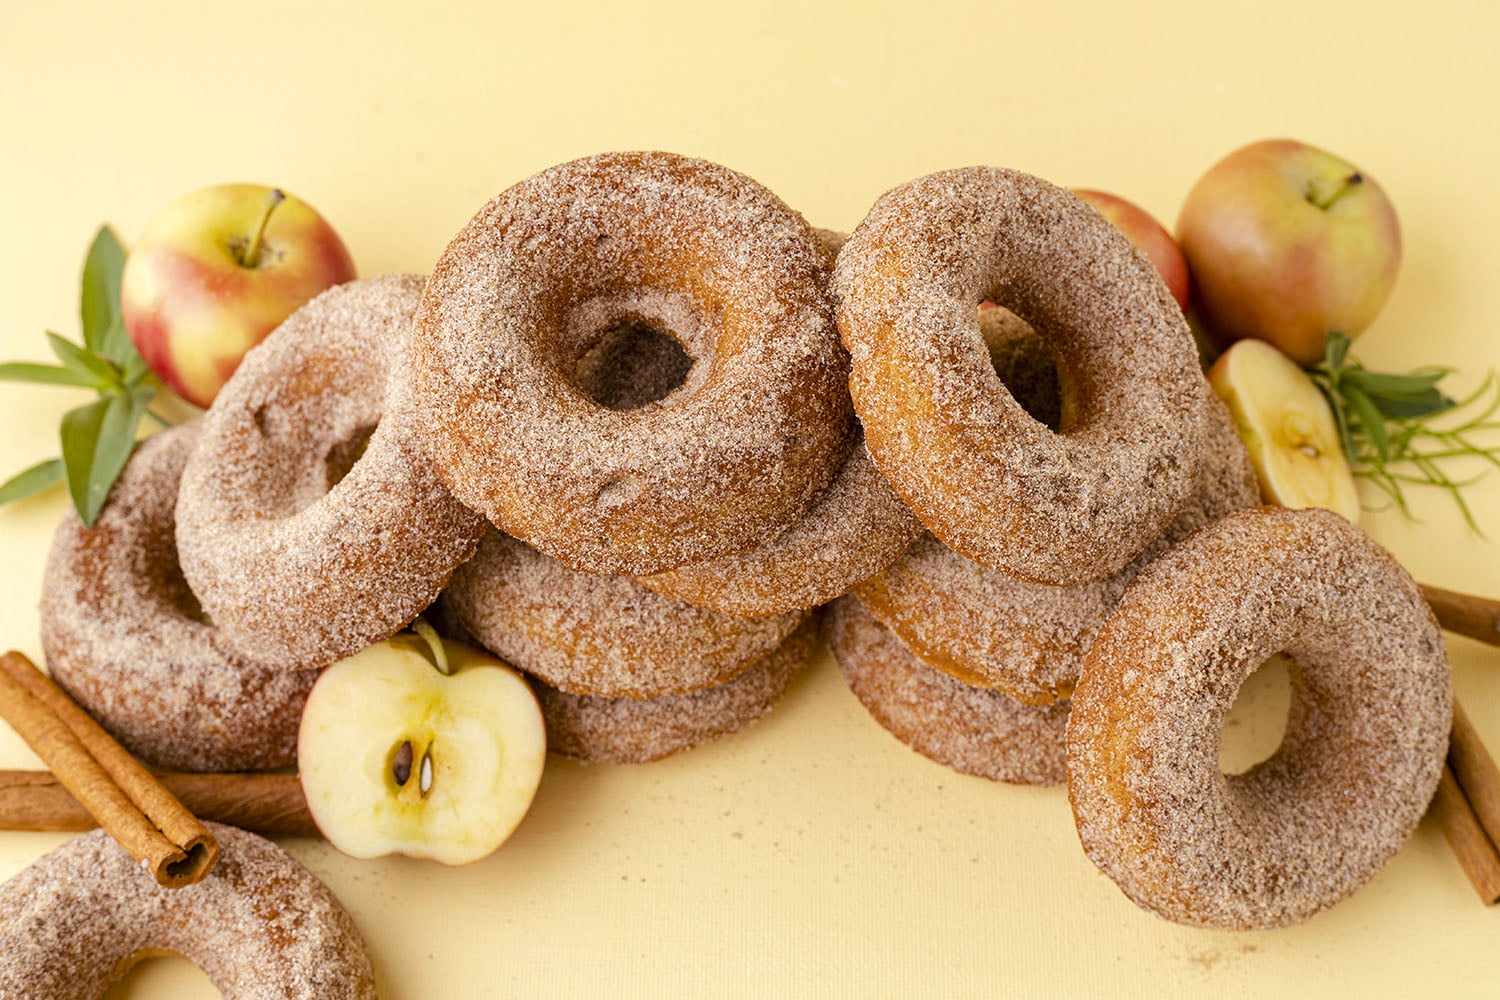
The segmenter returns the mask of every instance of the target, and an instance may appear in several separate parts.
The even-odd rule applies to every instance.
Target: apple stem
[[[429,622],[418,616],[411,624],[411,629],[426,642],[429,649],[434,667],[441,673],[449,676],[452,672],[441,637]]]
[[[1330,184],[1321,184],[1316,180],[1310,183],[1307,198],[1313,205],[1322,210],[1326,210],[1347,193],[1359,187],[1363,182],[1363,176],[1356,171],[1338,178]]]
[[[262,248],[263,236],[270,217],[278,205],[285,201],[286,195],[279,189],[272,189],[267,199],[267,203],[254,234],[238,260],[242,266],[252,269],[259,267]]]

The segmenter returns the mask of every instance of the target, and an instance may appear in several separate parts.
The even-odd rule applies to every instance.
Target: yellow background
[[[482,201],[530,172],[606,148],[664,148],[718,160],[760,179],[820,226],[851,228],[882,190],[936,168],[989,162],[1127,195],[1170,223],[1190,183],[1221,155],[1255,138],[1292,135],[1338,151],[1378,177],[1399,207],[1407,243],[1404,269],[1390,304],[1356,351],[1377,368],[1449,363],[1462,390],[1500,362],[1499,16],[1493,3],[1264,0],[1254,3],[837,3],[820,7],[770,0],[723,8],[707,3],[448,5],[439,3],[54,5],[0,1],[0,356],[43,358],[45,327],[76,335],[77,271],[94,226],[108,219],[128,243],[162,205],[192,188],[233,179],[277,183],[311,200],[342,232],[364,275],[426,268]],[[954,774],[906,750],[868,719],[825,656],[766,721],[728,740],[658,764],[624,769],[551,762],[532,814],[500,854],[461,871],[401,860],[355,863],[314,842],[287,843],[344,900],[367,937],[385,996],[404,999],[506,995],[744,996],[1081,995],[1490,995],[1500,913],[1482,909],[1430,822],[1363,892],[1304,926],[1273,933],[1227,934],[1173,927],[1133,907],[1078,849],[1063,791],[1005,787]],[[1424,581],[1500,597],[1497,546],[1469,535],[1442,496],[1419,498],[1420,526],[1375,512],[1364,523]],[[39,657],[35,607],[44,552],[65,500],[59,492],[0,511],[0,641]],[[0,473],[54,454],[57,417],[84,397],[70,389],[0,387]],[[1455,683],[1477,724],[1500,748],[1500,652],[1454,640]],[[130,996],[213,994],[196,969],[164,961],[131,979]],[[56,835],[0,834],[0,878],[64,839]],[[1488,534],[1500,538],[1500,475],[1471,494]],[[35,764],[9,730],[0,733],[0,767]]]

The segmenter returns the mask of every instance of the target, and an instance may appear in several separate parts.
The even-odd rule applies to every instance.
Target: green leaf
[[[116,318],[104,335],[102,342],[97,352],[102,357],[122,370],[133,364],[145,365],[133,342],[130,339],[121,320]]]
[[[97,232],[86,257],[82,278],[81,303],[80,309],[84,342],[91,351],[106,355],[105,338],[112,325],[119,321],[121,276],[125,260],[125,252],[113,231],[108,225],[103,225]]]
[[[1337,372],[1343,365],[1347,356],[1352,340],[1345,334],[1338,331],[1328,331],[1325,340],[1325,362],[1327,369],[1331,372]]]
[[[95,389],[104,389],[96,376],[79,372],[71,368],[31,362],[13,362],[0,364],[0,381],[63,385]]]
[[[1408,419],[1435,415],[1453,408],[1455,402],[1434,388],[1431,388],[1419,396],[1408,398],[1392,398],[1376,395],[1371,397],[1372,402],[1383,416],[1393,419]]]
[[[80,347],[71,341],[52,331],[47,331],[46,335],[54,353],[64,366],[82,374],[93,374],[98,380],[99,388],[104,389],[119,386],[119,373],[113,366],[87,349]]]
[[[124,467],[134,446],[135,432],[150,395],[139,390],[126,393],[115,393],[64,414],[61,426],[62,455],[70,494],[77,510],[85,525],[92,525],[103,505],[114,482]]]
[[[1407,398],[1425,393],[1434,388],[1449,372],[1431,369],[1407,374],[1383,373],[1369,371],[1361,367],[1351,367],[1343,373],[1342,378],[1355,384],[1372,396],[1384,396],[1388,398]]]
[[[1380,461],[1385,462],[1389,457],[1389,442],[1384,418],[1369,397],[1355,385],[1347,384],[1341,387],[1342,395],[1353,410],[1362,430],[1375,449]]]
[[[0,485],[0,505],[32,495],[62,480],[64,476],[64,465],[61,459],[50,459],[27,468]]]

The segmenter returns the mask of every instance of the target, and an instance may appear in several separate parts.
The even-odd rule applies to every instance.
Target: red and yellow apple
[[[1258,340],[1246,339],[1233,344],[1208,371],[1209,383],[1228,408],[1255,467],[1264,500],[1291,508],[1324,507],[1357,522],[1362,508],[1331,407],[1307,373],[1273,346]]]
[[[1333,154],[1296,140],[1260,141],[1233,152],[1213,166],[1190,190],[1179,215],[1177,235],[1192,274],[1198,309],[1206,326],[1223,344],[1247,337],[1265,340],[1302,365],[1322,359],[1327,332],[1337,330],[1353,338],[1366,329],[1380,311],[1395,282],[1401,255],[1401,236],[1395,210],[1381,187],[1366,173]]]
[[[401,633],[328,667],[313,686],[303,712],[298,739],[298,768],[309,810],[320,831],[339,851],[363,859],[394,853],[456,865],[480,859],[501,846],[525,816],[540,781],[546,752],[545,729],[537,700],[522,676],[488,653],[457,642]]]
[[[1166,229],[1150,214],[1132,202],[1115,195],[1091,189],[1072,189],[1072,193],[1093,207],[1130,238],[1135,245],[1145,253],[1155,266],[1180,308],[1186,309],[1190,292],[1189,268],[1181,250]]]
[[[354,279],[355,269],[347,249],[329,224],[306,202],[275,189],[253,184],[228,184],[199,190],[172,203],[153,220],[129,254],[121,280],[121,314],[127,333],[144,360],[169,388],[197,406],[208,406],[245,354],[295,310],[326,288]]]

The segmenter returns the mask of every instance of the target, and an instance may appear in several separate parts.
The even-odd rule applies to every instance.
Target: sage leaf
[[[103,225],[97,232],[87,254],[82,277],[80,312],[84,342],[90,351],[108,356],[105,346],[106,335],[119,319],[121,277],[126,256],[123,247],[109,225]]]
[[[12,362],[0,364],[0,381],[62,385],[103,390],[105,387],[96,376],[65,367],[31,362]]]
[[[107,497],[111,487],[126,463],[135,444],[135,432],[150,393],[134,391],[126,393],[115,393],[64,414],[61,425],[62,454],[69,491],[75,507],[86,526],[92,526]]]
[[[32,495],[62,480],[64,476],[64,466],[61,458],[54,458],[29,467],[0,485],[0,505]]]
[[[104,389],[119,386],[119,372],[109,363],[95,354],[52,331],[47,331],[46,335],[54,353],[64,366],[82,374],[93,374],[99,381],[99,388]]]

